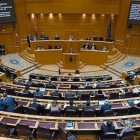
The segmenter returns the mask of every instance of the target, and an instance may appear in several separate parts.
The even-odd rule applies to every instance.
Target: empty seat
[[[122,109],[118,109],[116,115],[117,116],[123,116],[128,115],[128,110],[129,112],[128,108],[120,108]]]
[[[123,98],[131,98],[133,96],[133,92],[126,92]]]
[[[88,109],[86,110],[82,113],[82,117],[95,117],[96,115],[95,116],[95,111],[92,109]]]
[[[96,95],[95,95],[94,99],[97,100],[104,100],[105,98],[103,94],[98,94]]]
[[[17,94],[14,89],[9,88],[7,89],[6,90],[7,95],[12,95],[16,96]]]
[[[99,41],[103,41],[104,39],[101,35],[99,38]]]
[[[103,112],[103,116],[106,117],[114,116],[114,111],[112,110],[106,110]]]
[[[19,113],[24,114],[24,107],[20,105],[14,108],[14,113]]]
[[[99,140],[118,140],[118,137],[116,132],[107,132],[103,134],[104,135],[99,136]]]
[[[96,36],[94,36],[93,39],[94,41],[98,41],[98,37]]]
[[[77,117],[77,112],[74,110],[69,109],[65,111],[65,117]]]
[[[82,93],[81,96],[80,100],[90,100],[90,93]]]
[[[109,99],[119,99],[119,93],[117,92],[111,92],[109,96]]]
[[[78,86],[76,85],[71,85],[71,89],[78,89]]]

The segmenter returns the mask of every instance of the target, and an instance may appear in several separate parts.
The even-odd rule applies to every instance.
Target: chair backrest
[[[62,127],[59,127],[59,132],[61,140],[66,140],[67,135],[67,131],[64,131],[66,130]]]
[[[15,95],[15,97],[17,93],[16,93],[14,89],[9,88],[7,89],[6,90],[7,95]]]
[[[98,37],[96,36],[94,36],[93,39],[94,41],[98,41]]]
[[[34,96],[30,93],[28,92],[24,92],[20,94],[18,94],[22,97],[28,97],[32,98]]]
[[[71,89],[78,89],[78,86],[76,85],[71,85]]]
[[[24,114],[24,107],[21,105],[20,105],[16,107],[15,106],[14,111],[15,113],[19,113]]]
[[[109,99],[119,99],[119,92],[113,92],[111,93],[110,94]]]
[[[37,109],[32,107],[27,107],[26,109],[26,113],[32,115],[38,115]]]
[[[131,98],[133,96],[133,92],[126,92],[124,96],[124,98]]]
[[[18,136],[27,136],[27,137],[31,135],[31,133],[28,125],[26,124],[18,123],[16,127],[17,127]]]
[[[85,86],[85,89],[93,89],[93,86],[89,85]]]
[[[102,36],[100,36],[99,39],[99,41],[103,41],[104,40]]]
[[[108,88],[116,88],[119,87],[115,84],[110,84],[110,87]]]
[[[41,87],[44,88],[46,86],[42,83],[38,83],[37,86],[37,87]]]
[[[136,134],[136,130],[132,129],[133,130],[127,130],[124,132],[122,137],[121,140],[133,140],[133,139]]]
[[[132,115],[136,114],[140,114],[140,107],[132,106],[129,110],[129,114]]]
[[[77,112],[74,110],[69,109],[65,111],[65,117],[77,117]]]
[[[103,134],[101,138],[101,140],[117,140],[118,137],[116,132],[107,132]]]
[[[80,81],[80,79],[76,77],[77,78],[73,78],[73,81],[78,82]]]
[[[90,100],[90,93],[82,93],[81,96],[80,100]]]
[[[103,114],[104,117],[107,117],[114,116],[114,111],[112,110],[105,110]]]
[[[75,74],[80,74],[80,71],[79,70],[75,70]]]
[[[6,136],[10,136],[10,132],[8,128],[6,123],[4,122],[0,122],[0,134],[2,134]]]
[[[122,109],[118,109],[116,116],[121,116],[128,115],[128,110],[129,112],[128,108],[120,108]]]
[[[58,80],[56,76],[55,77],[51,77],[51,81],[57,81]]]
[[[95,95],[94,99],[97,100],[104,100],[105,98],[103,94],[98,94],[96,95]]]
[[[61,117],[61,112],[58,110],[54,111],[52,111],[50,112],[50,116],[56,116]]]
[[[49,139],[47,140],[51,139],[52,136],[51,135],[50,129],[46,127],[38,126],[37,131],[37,138],[42,139]]]
[[[92,109],[87,109],[82,113],[82,117],[95,117],[95,111]]]

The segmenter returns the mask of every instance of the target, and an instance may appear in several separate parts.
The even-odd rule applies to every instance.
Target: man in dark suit
[[[3,111],[4,109],[3,99],[2,98],[0,94],[0,111]]]
[[[56,85],[52,83],[51,82],[50,80],[48,84],[46,84],[46,88],[56,89]]]
[[[59,45],[55,45],[55,49],[60,49],[60,46]]]
[[[3,102],[4,106],[4,110],[8,111],[9,112],[13,112],[14,109],[18,104],[13,97],[7,97],[7,95],[4,91],[3,95],[4,99]]]
[[[104,111],[109,110],[111,110],[112,105],[109,104],[109,100],[107,98],[104,102],[104,105],[101,107],[100,112],[101,117],[102,116],[104,112]]]
[[[53,91],[51,95],[52,97],[56,96],[60,98],[62,97],[62,96],[58,89],[57,88],[54,92]]]
[[[30,34],[28,34],[27,39],[27,41],[30,48],[31,46],[30,41],[31,39]]]
[[[106,123],[102,125],[101,128],[101,129],[103,133],[110,132],[115,132],[115,127],[112,123],[112,120],[108,120],[105,122]]]
[[[30,77],[29,80],[26,81],[26,84],[29,86],[33,86],[34,84],[34,83]]]
[[[5,55],[6,54],[5,45],[2,43],[1,42],[0,49],[0,53],[1,55]]]
[[[85,47],[82,49],[87,50],[88,50],[90,46],[89,45],[88,43],[82,47]]]
[[[65,97],[63,98],[67,99],[71,97],[72,99],[74,97],[74,93],[73,95],[71,89],[69,89],[68,92],[67,91],[64,95]]]
[[[36,89],[36,92],[33,93],[34,96],[38,96],[43,97],[44,92],[39,90],[40,89]]]
[[[100,81],[102,80],[98,80],[98,82],[96,86],[96,88],[101,89],[99,88],[105,87],[105,84]]]
[[[83,107],[84,111],[88,109],[90,109],[95,110],[94,106],[91,106],[90,104],[90,100],[89,100],[85,103],[87,104]]]
[[[69,53],[73,54],[74,52],[72,49],[72,47],[69,51]]]
[[[40,38],[42,40],[44,40],[45,36],[45,35],[42,31]]]
[[[70,100],[69,102],[69,106],[66,106],[64,110],[67,111],[65,110],[69,110],[68,109],[77,111],[77,107],[72,104],[74,104],[73,100]]]
[[[96,45],[93,43],[91,46],[91,50],[96,50]]]
[[[37,98],[35,97],[34,96],[33,101],[30,105],[29,103],[29,107],[35,108],[37,110],[38,116],[41,112],[42,115],[45,109],[45,107],[46,106],[42,105],[35,103],[37,102]]]

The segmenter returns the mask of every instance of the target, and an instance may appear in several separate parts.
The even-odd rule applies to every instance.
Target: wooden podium
[[[64,68],[69,69],[77,69],[79,66],[79,54],[77,53],[63,53],[62,56],[62,60]]]

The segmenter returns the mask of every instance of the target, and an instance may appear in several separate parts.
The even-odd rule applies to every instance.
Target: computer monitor
[[[98,41],[98,37],[96,36],[94,36],[93,39],[94,41]]]

